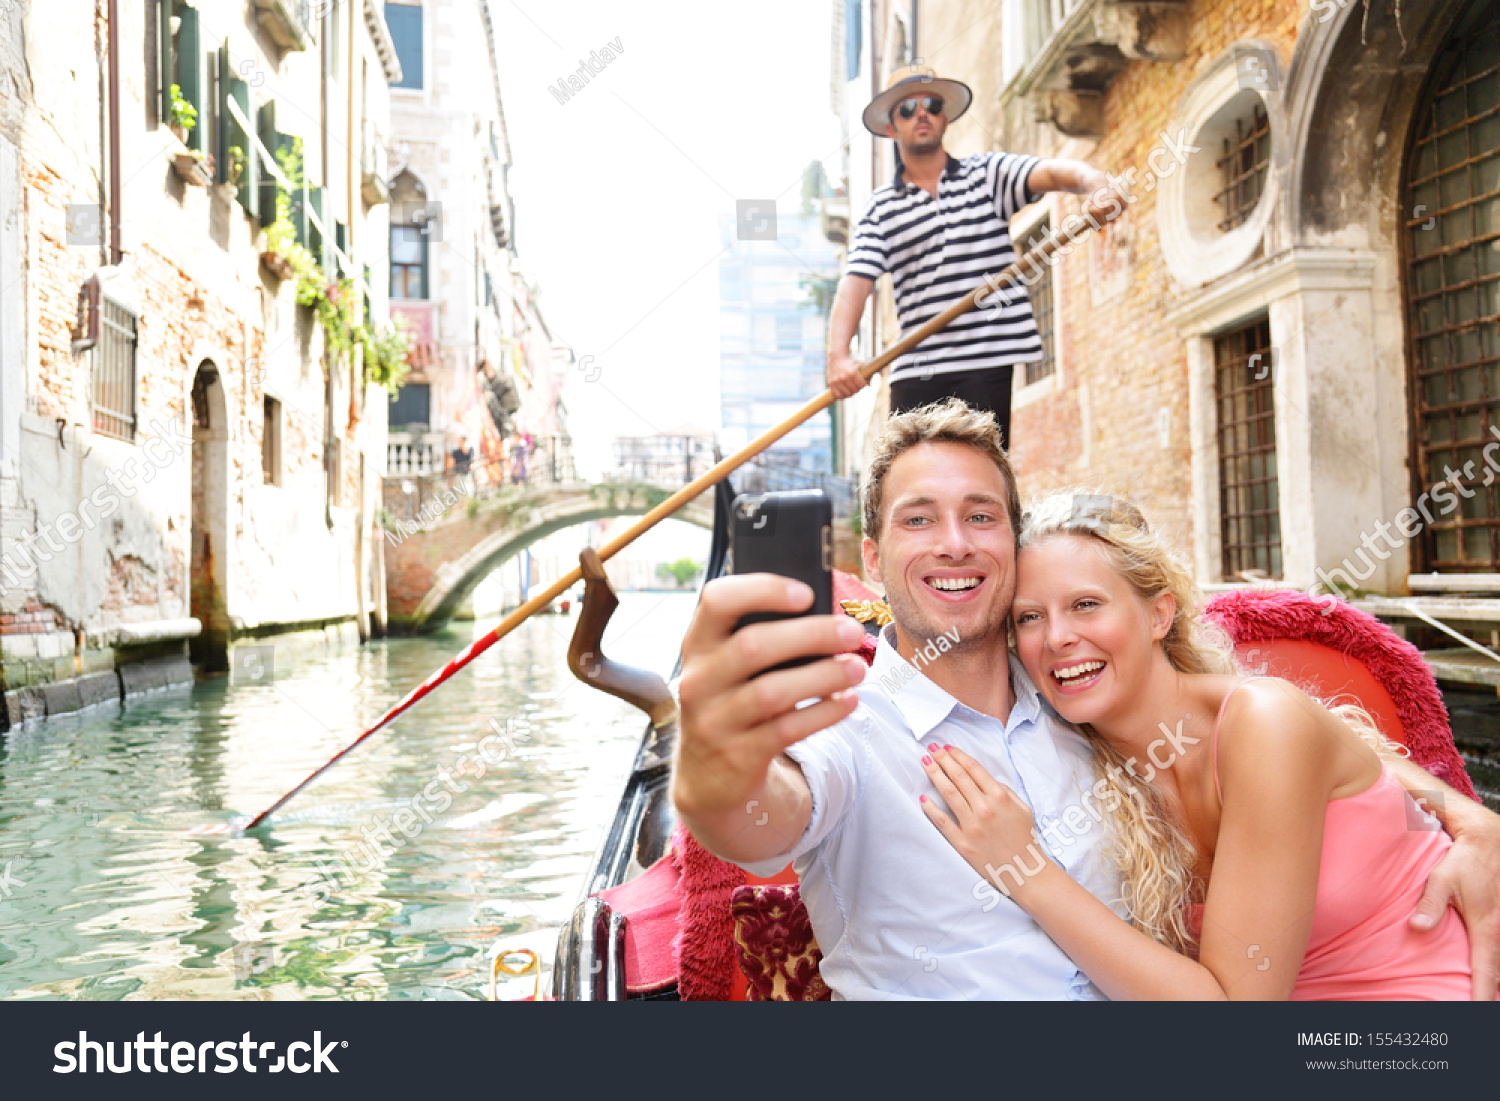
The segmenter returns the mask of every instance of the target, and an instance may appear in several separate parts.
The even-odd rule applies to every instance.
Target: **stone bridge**
[[[454,494],[454,504],[437,495],[428,509],[426,521],[392,520],[384,546],[389,628],[395,633],[414,633],[435,629],[450,619],[486,575],[536,541],[563,528],[602,518],[642,515],[670,496],[671,490],[644,483],[574,484],[506,488],[496,495],[474,499]],[[713,494],[711,490],[677,511],[673,518],[711,529],[713,521]]]

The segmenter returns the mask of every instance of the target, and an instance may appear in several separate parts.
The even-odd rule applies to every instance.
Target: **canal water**
[[[479,999],[485,997],[494,946],[533,948],[548,965],[602,831],[611,818],[645,724],[641,712],[577,682],[564,665],[573,616],[534,617],[386,730],[370,739],[253,837],[196,833],[261,809],[315,768],[493,622],[459,623],[429,638],[382,641],[327,657],[268,661],[258,680],[219,678],[0,737],[0,999]],[[694,594],[624,593],[604,642],[610,656],[669,675],[694,605]],[[504,984],[501,997],[527,996],[534,977]]]

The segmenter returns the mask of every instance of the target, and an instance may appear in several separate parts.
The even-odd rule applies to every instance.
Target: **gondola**
[[[670,764],[678,727],[676,704],[666,682],[654,674],[596,660],[586,667],[581,658],[599,653],[599,638],[616,602],[597,560],[589,567],[585,551],[586,587],[569,659],[576,676],[641,708],[650,718],[615,813],[589,868],[580,901],[560,935],[552,975],[552,997],[561,1000],[673,1000],[681,998],[819,999],[829,996],[816,972],[819,955],[789,867],[772,880],[759,879],[706,853],[677,823],[669,792]],[[1287,678],[1320,698],[1352,699],[1368,710],[1386,735],[1406,746],[1412,760],[1468,797],[1478,797],[1454,741],[1441,693],[1421,653],[1382,622],[1346,603],[1283,589],[1250,588],[1217,594],[1203,612],[1226,632],[1244,671]],[[856,578],[835,573],[835,596],[846,612],[866,621],[865,655],[868,661],[883,608]],[[716,486],[714,533],[706,580],[725,573],[733,492],[725,480]]]
[[[669,791],[670,763],[677,734],[677,708],[667,683],[657,675],[593,657],[602,652],[599,641],[616,601],[600,566],[584,552],[585,591],[569,653],[570,667],[586,683],[627,700],[648,714],[647,725],[613,817],[585,876],[581,899],[559,936],[552,975],[552,996],[559,1000],[676,1000],[683,995],[676,981],[649,982],[650,990],[630,991],[625,918],[604,895],[651,872],[668,873],[662,865],[678,822]],[[714,526],[704,583],[725,573],[728,562],[731,507],[735,493],[727,478],[715,487]],[[835,596],[847,600],[870,601],[878,597],[850,575],[836,573]],[[748,883],[796,882],[789,869],[774,881],[739,873]],[[743,997],[747,989],[737,981],[730,992]],[[659,941],[666,936],[657,922],[652,935]]]

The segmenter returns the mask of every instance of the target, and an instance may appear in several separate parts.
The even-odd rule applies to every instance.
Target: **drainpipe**
[[[108,77],[109,183],[109,263],[113,266],[119,265],[122,259],[120,202],[121,188],[120,163],[119,68],[119,21],[118,0],[108,0]]]

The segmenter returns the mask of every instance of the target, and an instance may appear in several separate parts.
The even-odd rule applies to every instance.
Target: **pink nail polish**
[[[952,751],[954,747],[950,745],[945,744],[943,748],[948,751]]]
[[[925,755],[922,759],[922,763],[926,766],[931,766],[932,762],[931,758]]]
[[[939,748],[936,743],[931,743],[928,748],[932,752],[937,752]]]
[[[919,802],[924,803],[928,800],[925,795],[926,794],[919,796]]]

